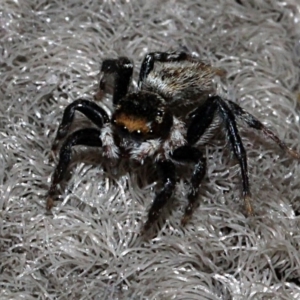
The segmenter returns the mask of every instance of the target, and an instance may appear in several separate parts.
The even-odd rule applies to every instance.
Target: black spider
[[[110,119],[105,110],[92,101],[81,99],[76,100],[66,108],[53,145],[53,151],[57,148],[59,141],[67,136],[76,109],[87,116],[99,129],[91,128],[81,129],[69,135],[64,142],[60,150],[59,161],[54,173],[47,200],[47,208],[51,209],[53,205],[53,198],[71,160],[72,147],[78,145],[102,147],[104,155],[111,159],[118,159],[122,153],[128,153],[129,157],[142,162],[147,158],[153,158],[156,165],[164,187],[156,196],[148,213],[148,218],[143,229],[148,229],[157,218],[167,201],[172,195],[175,185],[175,164],[180,163],[193,163],[194,167],[188,197],[188,203],[182,221],[183,226],[189,220],[195,207],[200,184],[205,174],[206,168],[206,163],[202,153],[195,145],[213,125],[215,117],[220,117],[231,147],[232,152],[239,162],[242,178],[242,193],[248,215],[253,215],[249,185],[246,153],[237,128],[236,119],[240,119],[250,127],[261,131],[275,142],[284,150],[294,157],[299,159],[299,154],[291,149],[272,132],[253,116],[231,101],[223,99],[214,93],[213,79],[216,75],[223,76],[224,72],[193,58],[185,52],[154,52],[146,55],[141,66],[137,92],[128,92],[133,70],[133,63],[126,57],[105,60],[101,67],[102,77],[100,84],[100,95],[104,92],[108,75],[113,75],[114,81],[113,97],[114,111]]]

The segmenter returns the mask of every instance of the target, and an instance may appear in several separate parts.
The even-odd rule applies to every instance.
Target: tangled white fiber
[[[239,104],[271,128],[294,149],[300,152],[300,79],[300,2],[296,0],[167,0],[163,1],[79,0],[48,1],[44,0],[0,0],[0,7],[0,234],[0,299],[227,299],[300,299],[300,164],[286,155],[276,145],[250,129],[240,129],[247,150],[253,203],[256,215],[248,218],[244,214],[244,204],[241,198],[241,183],[239,167],[227,149],[224,136],[220,133],[203,148],[207,157],[208,172],[202,185],[199,200],[200,205],[185,228],[179,224],[186,202],[186,182],[191,174],[182,171],[173,197],[161,220],[153,226],[153,235],[143,238],[139,233],[156,190],[155,173],[151,165],[139,166],[123,162],[116,169],[102,158],[98,149],[76,148],[74,162],[70,167],[71,174],[63,183],[60,190],[62,201],[56,201],[51,214],[46,214],[46,195],[57,158],[53,159],[49,153],[64,107],[79,97],[92,99],[96,92],[101,62],[107,57],[128,56],[135,61],[135,83],[142,58],[148,51],[176,50],[184,46],[194,54],[227,71],[226,78],[218,82],[218,92]],[[83,126],[85,122],[78,112],[76,125]]]

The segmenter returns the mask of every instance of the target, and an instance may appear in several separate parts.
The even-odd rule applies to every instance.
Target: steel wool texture
[[[232,0],[190,1],[41,1],[12,1],[3,0],[0,4],[0,88],[1,137],[0,156],[2,169],[0,179],[0,299],[300,299],[300,243],[299,226],[300,204],[300,169],[299,165],[300,137],[299,107],[300,7],[298,1],[236,1]],[[254,215],[246,216],[243,198],[249,200],[251,194],[244,194],[248,181],[243,178],[232,140],[237,138],[234,126],[238,126],[248,158],[249,178]],[[153,71],[151,57],[146,53],[190,53],[194,62],[172,61],[158,62]],[[122,154],[113,137],[114,126],[140,141],[141,137],[150,136],[157,128],[155,139],[144,140],[140,147],[135,147],[119,133],[122,146],[132,150]],[[202,180],[192,218],[183,218],[190,196],[189,184],[193,173],[192,181]],[[152,201],[162,188],[172,195],[159,215],[151,219]],[[111,80],[109,72],[99,72],[113,68],[118,57],[127,74]],[[140,109],[147,107],[150,116],[132,109],[138,99],[145,99]],[[66,138],[60,156],[64,158],[63,179],[58,166],[60,142]],[[179,162],[176,166],[162,158],[169,158],[169,148]],[[210,124],[204,138],[197,142],[204,123]],[[188,130],[180,116],[187,114],[191,125]],[[77,144],[86,146],[73,147],[72,158],[69,165],[70,147]],[[150,156],[156,159],[157,166],[145,159]],[[173,115],[165,115],[166,102]],[[217,109],[220,114],[215,120],[210,117]],[[185,139],[199,150],[186,146]],[[145,56],[146,66],[139,71]],[[195,104],[199,102],[203,105],[200,111]],[[195,162],[185,166],[185,159]],[[229,122],[234,114],[237,123]],[[139,88],[153,96],[140,93]],[[165,182],[158,180],[159,173]],[[87,114],[92,122],[82,115]]]

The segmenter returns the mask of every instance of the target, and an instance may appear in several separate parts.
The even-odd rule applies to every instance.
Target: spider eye
[[[143,139],[144,134],[143,133],[141,130],[136,130],[131,133],[131,138],[133,138],[133,140],[140,141],[142,139]]]
[[[118,130],[122,133],[127,134],[128,132],[128,128],[125,126],[117,126]]]
[[[138,137],[140,137],[144,134],[143,133],[141,130],[137,130],[133,132],[134,135]]]
[[[163,110],[159,110],[157,111],[156,122],[161,123],[163,119],[164,115],[164,111]]]

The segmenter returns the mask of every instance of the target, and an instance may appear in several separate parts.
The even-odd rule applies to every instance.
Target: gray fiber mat
[[[299,251],[300,177],[299,161],[290,157],[273,142],[262,134],[240,124],[240,134],[247,150],[254,216],[247,217],[242,197],[240,168],[231,151],[221,126],[207,143],[198,147],[206,154],[207,172],[199,193],[199,205],[189,223],[184,228],[180,222],[185,207],[192,166],[179,166],[175,193],[162,213],[162,217],[144,237],[140,232],[156,192],[161,186],[152,163],[139,164],[125,159],[116,165],[102,156],[99,148],[76,147],[68,173],[59,188],[60,201],[56,201],[51,213],[46,213],[46,196],[58,158],[50,150],[65,107],[79,97],[92,100],[97,92],[101,64],[104,58],[129,57],[135,62],[132,90],[136,87],[139,68],[146,53],[153,51],[172,51],[185,48],[196,57],[226,71],[226,76],[215,79],[218,94],[237,103],[260,120],[296,151],[300,151],[299,95],[300,31],[300,5],[298,0],[236,0],[96,1],[0,0],[0,161],[0,299],[285,299],[300,299],[300,255]],[[77,112],[73,129],[89,126],[89,121]],[[112,97],[107,93],[99,103],[109,107]]]

